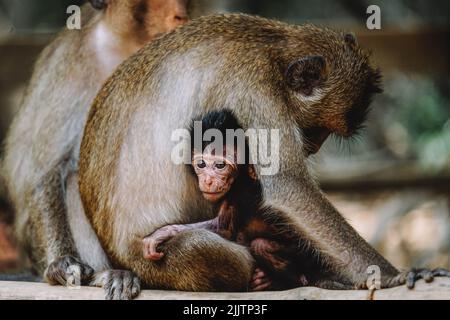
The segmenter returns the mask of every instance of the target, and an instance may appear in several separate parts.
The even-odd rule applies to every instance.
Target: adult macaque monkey
[[[66,284],[67,279],[80,273],[82,283],[89,283],[93,271],[112,269],[84,214],[78,192],[77,175],[78,152],[84,125],[90,106],[102,84],[120,63],[154,38],[188,21],[188,0],[91,0],[92,7],[87,3],[82,10],[82,30],[65,30],[43,51],[38,60],[21,108],[14,121],[7,137],[3,170],[9,193],[16,210],[16,230],[20,241],[25,247],[31,259],[33,267],[51,284]],[[95,278],[93,284],[105,287],[109,293],[108,298],[126,298],[136,295],[139,290],[139,282],[131,272],[109,270]]]
[[[261,183],[264,205],[273,208],[309,246],[332,271],[336,280],[351,287],[366,287],[367,267],[377,264],[381,270],[381,287],[389,287],[405,283],[407,276],[410,284],[420,277],[431,280],[434,275],[449,274],[442,270],[401,273],[365,242],[326,199],[308,172],[305,162],[306,155],[318,148],[330,132],[349,137],[361,125],[373,94],[378,91],[379,73],[370,66],[368,56],[361,50],[353,36],[311,26],[294,26],[248,15],[221,15],[200,18],[155,41],[121,65],[99,93],[90,112],[80,152],[80,192],[86,212],[107,254],[117,266],[133,270],[147,286],[186,290],[208,290],[220,288],[231,272],[224,260],[235,266],[239,261],[241,268],[232,270],[243,281],[249,282],[252,272],[246,251],[229,242],[229,251],[223,251],[226,246],[215,234],[205,230],[182,233],[166,243],[163,249],[166,258],[156,262],[146,260],[142,253],[142,239],[164,225],[203,221],[215,217],[212,207],[197,190],[197,180],[184,165],[174,164],[171,156],[179,151],[171,138],[176,129],[188,128],[193,120],[220,108],[230,109],[244,129],[280,129],[279,172],[273,175],[262,175],[262,165],[255,165]]]

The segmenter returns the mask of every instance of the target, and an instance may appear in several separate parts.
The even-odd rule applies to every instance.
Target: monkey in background
[[[189,0],[90,0],[82,9],[82,30],[65,30],[42,52],[37,62],[21,107],[12,124],[7,137],[2,171],[10,198],[15,208],[16,216],[15,228],[18,238],[31,260],[33,269],[45,278],[48,283],[65,285],[68,278],[79,271],[83,284],[91,284],[105,287],[109,298],[129,298],[139,293],[139,281],[131,271],[111,270],[111,265],[85,215],[79,195],[77,179],[79,150],[83,129],[90,105],[104,82],[120,63],[143,46],[157,37],[187,22],[190,4]],[[104,271],[96,276],[92,278],[94,271]]]
[[[379,91],[380,72],[370,65],[369,55],[362,50],[353,36],[309,25],[296,26],[253,16],[234,14],[201,17],[158,39],[122,64],[102,88],[91,109],[85,129],[80,151],[79,186],[85,211],[108,256],[117,266],[134,271],[145,285],[152,288],[162,287],[177,290],[206,291],[216,290],[227,283],[244,286],[250,282],[254,268],[247,250],[204,229],[180,233],[165,244],[165,259],[150,262],[142,255],[142,238],[165,225],[191,223],[215,218],[214,208],[198,191],[198,180],[183,166],[173,163],[171,155],[177,145],[170,139],[178,129],[188,127],[193,120],[215,110],[213,106],[231,110],[244,129],[252,128],[279,129],[279,173],[272,175],[262,175],[263,166],[255,166],[262,189],[263,206],[272,208],[291,230],[302,239],[318,261],[325,265],[335,281],[347,288],[367,288],[367,267],[377,264],[381,270],[381,287],[391,287],[407,283],[411,288],[417,279],[432,280],[433,276],[450,275],[449,271],[423,269],[400,272],[378,253],[354,230],[325,197],[308,171],[305,157],[318,150],[329,134],[333,133],[346,137],[352,136],[363,123],[373,96]]]
[[[190,168],[198,179],[198,185],[203,197],[214,205],[218,213],[217,217],[208,221],[185,225],[169,225],[159,229],[143,239],[144,251],[144,258],[158,262],[163,256],[163,252],[158,251],[158,247],[181,232],[189,230],[204,229],[217,233],[226,239],[248,247],[259,266],[255,271],[249,288],[254,291],[269,289],[285,289],[308,284],[304,275],[299,272],[303,266],[298,261],[298,238],[283,231],[268,223],[264,217],[261,208],[261,187],[258,181],[253,167],[249,162],[249,150],[247,145],[243,146],[238,146],[238,140],[235,136],[233,143],[225,141],[221,155],[211,148],[211,142],[203,141],[202,150],[195,150],[193,142],[190,147],[193,152],[192,161]],[[227,110],[209,113],[201,119],[202,127],[202,137],[207,130],[216,129],[221,133],[223,138],[227,137],[226,131],[242,129],[233,114]],[[240,151],[245,162],[237,163]],[[194,141],[194,130],[191,128],[191,141]]]

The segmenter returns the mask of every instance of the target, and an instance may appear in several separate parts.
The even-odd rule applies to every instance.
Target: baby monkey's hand
[[[164,255],[164,253],[158,251],[158,246],[169,240],[174,237],[178,234],[184,231],[189,229],[187,225],[168,225],[159,229],[158,229],[153,233],[142,240],[143,244],[143,252],[144,258],[149,260],[156,261],[160,260]]]

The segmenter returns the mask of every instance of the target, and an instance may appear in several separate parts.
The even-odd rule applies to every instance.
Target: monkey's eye
[[[225,163],[216,163],[215,166],[217,169],[224,169],[226,165]]]
[[[201,169],[206,167],[206,163],[202,160],[201,160],[197,163],[197,167]]]

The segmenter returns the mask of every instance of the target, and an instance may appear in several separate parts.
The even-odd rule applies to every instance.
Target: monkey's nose
[[[182,24],[183,24],[189,21],[189,20],[188,16],[184,15],[175,15],[174,19],[175,23]]]

